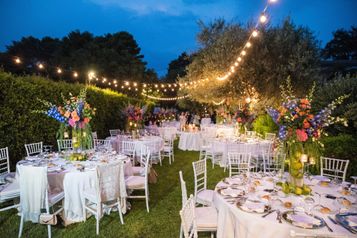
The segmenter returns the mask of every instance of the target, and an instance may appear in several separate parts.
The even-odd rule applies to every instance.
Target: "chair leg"
[[[214,238],[214,234],[215,233],[211,232],[211,238]]]
[[[47,225],[48,234],[48,238],[51,238],[51,225]]]
[[[181,224],[180,229],[180,233],[179,237],[182,238],[183,238],[183,229]]]
[[[101,204],[97,204],[97,208],[96,219],[96,234],[99,235],[99,223],[101,216],[100,218],[101,214]]]
[[[120,198],[117,199],[118,205],[118,211],[121,224],[124,224],[122,210],[121,209],[121,205]]]
[[[24,217],[22,213],[21,214],[20,224],[18,237],[20,238],[22,234],[23,227],[24,221]]]
[[[149,190],[145,189],[145,193],[146,205],[147,211],[149,214],[149,196],[148,191]]]

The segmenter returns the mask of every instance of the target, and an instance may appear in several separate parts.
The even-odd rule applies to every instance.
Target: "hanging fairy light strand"
[[[189,95],[180,96],[174,97],[158,97],[150,95],[147,94],[143,92],[142,95],[146,97],[154,100],[165,101],[174,101],[184,99],[189,97]]]
[[[253,46],[251,45],[253,45],[251,40],[257,37],[258,37],[259,33],[258,28],[260,24],[266,24],[268,20],[267,11],[270,4],[277,2],[277,0],[268,0],[262,12],[259,17],[259,21],[256,24],[247,40],[235,61],[229,68],[230,70],[223,75],[216,78],[218,80],[222,81],[227,79],[236,72],[236,70],[240,65],[242,63],[243,59],[247,54],[247,50]]]

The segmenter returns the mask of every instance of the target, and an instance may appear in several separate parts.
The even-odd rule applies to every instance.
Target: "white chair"
[[[98,139],[98,137],[97,132],[92,132],[92,137],[93,141],[94,139]]]
[[[15,181],[15,173],[11,173],[10,170],[9,162],[8,147],[5,147],[0,149],[0,177],[1,183],[4,187],[0,190],[0,203],[6,202],[12,200],[14,200],[19,197],[20,192],[19,190],[19,186],[17,181]],[[3,211],[19,207],[19,204],[15,204],[0,208],[0,212]]]
[[[211,213],[211,209],[202,210],[202,214],[198,212],[197,208],[195,208],[195,198],[191,195],[187,202],[183,206],[182,210],[180,212],[181,221],[181,225],[183,232],[185,238],[198,238],[198,232],[211,232],[211,237],[214,237],[213,233],[217,231],[217,220],[218,222],[217,212]]]
[[[117,207],[118,211],[119,217],[121,224],[124,224],[123,218],[122,207],[122,202],[125,202],[126,194],[124,174],[123,162],[121,161],[110,164],[100,165],[96,167],[96,178],[95,187],[91,189],[85,190],[83,193],[83,212],[86,220],[86,212],[88,211],[94,215],[96,219],[96,234],[99,235],[99,222],[103,214],[103,209],[108,208]]]
[[[142,145],[140,148],[140,157],[139,166],[132,166],[132,169],[133,175],[143,176],[145,171],[145,166],[146,158],[147,154],[149,151],[148,147],[146,145]]]
[[[344,160],[332,158],[325,157],[321,157],[320,161],[321,163],[320,167],[321,173],[322,176],[326,176],[335,179],[340,179],[344,182],[346,177],[347,169],[349,164],[349,160]]]
[[[202,204],[202,205],[211,206],[212,204],[214,191],[212,190],[207,189],[207,172],[206,159],[204,159],[191,163],[193,164],[194,176],[194,192],[196,200],[196,202]]]
[[[73,150],[73,146],[72,139],[64,139],[60,140],[57,140],[58,150],[58,151],[62,151]]]
[[[207,140],[211,141],[209,143],[211,144],[210,149],[209,147],[206,151],[206,157],[207,159],[211,159],[212,163],[212,168],[214,168],[214,165],[219,163],[222,160],[223,156],[223,151],[218,150],[218,148],[215,144],[214,138],[210,138]]]
[[[149,164],[150,157],[150,153],[149,149],[147,154],[143,160],[145,163],[144,176],[130,176],[126,179],[125,184],[126,182],[126,188],[129,190],[144,190],[145,194],[144,196],[142,195],[129,195],[128,198],[134,198],[132,199],[140,198],[138,199],[145,198],[146,202],[147,213],[148,211],[149,213],[149,188],[148,184]]]
[[[133,159],[135,155],[135,142],[133,141],[122,141],[122,146],[121,150],[122,154],[126,155]]]
[[[159,140],[151,140],[153,141],[149,141],[145,142],[145,144],[148,148],[150,152],[150,158],[151,162],[153,162],[157,163],[158,160],[160,164],[162,167],[162,161],[161,150],[163,149],[162,146],[162,142]]]
[[[120,129],[111,129],[113,130],[109,130],[111,138],[112,137],[119,135],[120,135],[121,132]]]
[[[112,150],[111,140],[101,139],[95,139],[93,140],[94,144],[94,149],[98,150],[99,149],[104,149],[110,151]]]
[[[174,159],[174,147],[173,143],[174,139],[172,135],[170,136],[172,137],[164,139],[164,143],[162,156],[163,158],[168,157],[169,159],[169,164],[171,164],[171,160],[173,163]]]
[[[249,153],[245,153],[229,152],[228,155],[229,171],[229,175],[230,177],[234,175],[240,174],[245,172],[248,173],[250,172],[251,164],[251,154]]]
[[[276,134],[274,133],[265,133],[265,140],[267,140],[274,141],[276,137]]]
[[[275,153],[274,154],[271,161],[267,164],[266,169],[268,171],[274,171],[278,172],[280,170],[284,171],[284,165],[286,158],[286,154],[281,151],[279,151]]]
[[[31,221],[38,224],[41,213],[41,209],[45,208],[46,214],[50,214],[50,208],[54,205],[62,201],[64,197],[64,193],[62,192],[57,193],[48,191],[47,167],[43,167],[25,166],[22,165],[18,166],[19,172],[20,197],[21,213],[21,218],[19,232],[19,237],[21,237],[23,228],[24,221]],[[51,225],[47,225],[48,231],[48,237],[51,237]],[[63,207],[53,213],[52,215],[56,215],[63,211]]]
[[[258,156],[255,157],[258,157],[258,163],[262,169],[264,173],[267,172],[268,168],[271,163],[273,155],[272,147],[273,143],[274,142],[269,141],[269,142],[262,143],[258,146],[260,147],[259,149],[260,151]]]
[[[254,131],[246,131],[245,134],[247,137],[252,138],[256,137],[256,132]]]
[[[207,138],[207,133],[203,132],[201,132],[201,136],[202,142],[200,148],[200,152],[199,157],[200,161],[202,159],[207,159],[207,156],[209,157],[208,159],[212,159],[212,158],[211,154],[207,153],[207,151],[211,151],[212,149],[212,143],[208,136]]]
[[[31,156],[35,155],[40,154],[43,152],[43,142],[37,142],[39,143],[25,144],[25,148],[26,150],[27,156]]]

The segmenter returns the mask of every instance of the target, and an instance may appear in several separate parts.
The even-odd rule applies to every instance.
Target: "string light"
[[[41,69],[45,68],[44,67],[44,66],[41,62],[39,65],[38,63],[38,68]]]
[[[255,29],[252,33],[253,38],[254,37],[257,37],[258,35],[258,31],[256,30]]]
[[[78,77],[78,73],[76,72],[74,72],[73,75],[76,79]]]
[[[246,43],[246,47],[249,48],[251,47],[251,43],[249,41]]]
[[[261,23],[265,23],[267,20],[267,18],[263,13],[260,17],[260,21]]]
[[[63,73],[62,72],[62,71],[59,67],[57,70],[58,75],[59,74]]]
[[[14,61],[15,61],[16,64],[20,64],[21,62],[20,58],[18,57],[16,57]]]
[[[142,95],[154,100],[165,101],[174,101],[184,99],[188,97],[189,97],[189,95],[174,97],[157,97],[145,94],[146,93],[142,93]]]

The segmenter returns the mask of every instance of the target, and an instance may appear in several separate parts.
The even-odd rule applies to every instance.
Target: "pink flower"
[[[72,118],[68,120],[69,125],[73,127],[74,127],[75,123],[75,122]]]
[[[297,129],[296,132],[297,139],[302,142],[304,142],[308,139],[308,135],[307,134],[304,130],[300,129]]]

